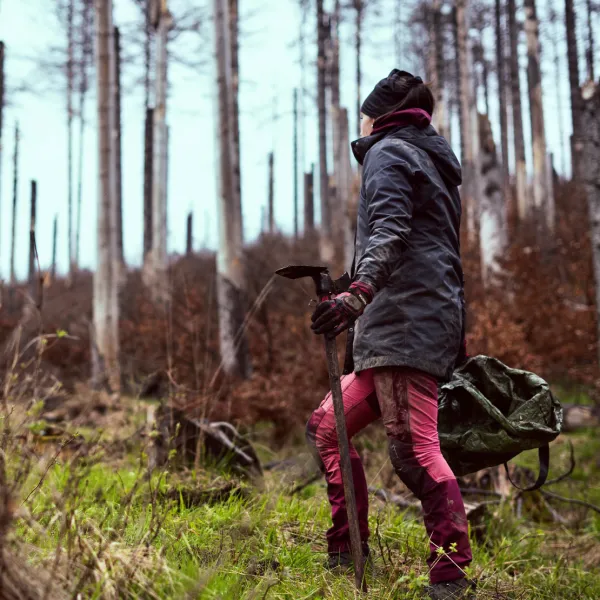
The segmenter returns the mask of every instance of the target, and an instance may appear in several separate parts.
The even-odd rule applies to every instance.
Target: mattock
[[[367,592],[367,585],[364,576],[365,557],[363,555],[356,503],[355,492],[350,457],[349,445],[344,410],[336,343],[335,337],[325,336],[325,348],[332,396],[339,449],[344,492],[349,525],[352,558],[354,563],[355,583],[358,590]],[[346,290],[350,282],[348,275],[344,274],[339,280],[333,281],[326,267],[318,266],[304,266],[299,265],[285,267],[276,271],[276,274],[289,279],[298,279],[306,277],[311,277],[315,283],[317,296],[321,302],[330,299],[333,294]]]

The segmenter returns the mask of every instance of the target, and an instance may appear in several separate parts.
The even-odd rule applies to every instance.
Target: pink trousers
[[[403,482],[422,502],[425,525],[430,543],[430,554],[428,561],[432,583],[455,580],[464,576],[464,569],[472,560],[468,534],[468,525],[463,502],[456,479],[441,453],[437,429],[437,379],[414,369],[394,367],[369,370],[342,377],[343,398],[349,439],[381,416],[388,437],[390,458],[395,471]],[[340,461],[331,393],[329,393],[307,423],[307,439],[325,474],[329,500],[331,504],[333,525],[327,532],[329,553],[349,550],[349,531],[340,466]],[[368,518],[368,490],[363,466],[354,446],[350,443],[351,460],[361,535],[364,544],[369,538]]]

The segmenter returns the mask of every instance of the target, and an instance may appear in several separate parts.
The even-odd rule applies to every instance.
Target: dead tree
[[[510,76],[513,131],[515,164],[517,213],[519,221],[523,222],[530,212],[530,206],[527,179],[527,171],[523,123],[520,80],[519,53],[519,26],[517,22],[515,0],[508,0],[507,9],[509,37],[510,41]]]
[[[549,170],[542,97],[540,59],[539,23],[537,18],[535,0],[525,0],[524,4],[526,15],[525,28],[527,40],[528,60],[528,85],[531,120],[533,155],[533,203],[537,212],[543,211],[544,221],[550,231],[554,231],[555,210]]]
[[[270,152],[268,156],[268,230],[270,234],[273,234],[275,230],[274,207],[274,153]]]
[[[187,217],[186,240],[186,255],[191,256],[193,252],[193,214],[190,210]]]
[[[117,215],[117,257],[123,268],[125,264],[123,241],[122,172],[122,133],[121,110],[121,64],[120,35],[118,27],[114,27],[113,35],[114,45],[114,63],[115,75],[114,98],[113,102],[115,113],[114,123],[115,131],[114,135],[116,147],[115,150],[115,176]]]
[[[445,99],[444,70],[444,39],[441,6],[441,0],[433,0],[431,11],[431,30],[432,41],[429,54],[430,58],[430,76],[436,103],[436,109],[435,122],[438,132],[444,137],[448,138],[448,113]]]
[[[86,122],[86,102],[89,89],[89,70],[93,57],[93,0],[83,0],[82,12],[81,37],[79,45],[80,50],[79,67],[79,145],[77,197],[77,214],[75,232],[74,262],[77,269],[80,262],[80,246],[81,220],[83,196],[84,145]]]
[[[294,239],[298,239],[299,231],[299,225],[298,221],[299,213],[299,167],[298,144],[298,90],[294,88],[293,103],[294,120],[293,143],[293,164],[294,174],[293,178],[294,194]]]
[[[144,265],[147,265],[150,259],[152,246],[152,199],[153,177],[153,129],[154,111],[150,102],[151,88],[152,51],[153,31],[151,6],[154,0],[146,0],[144,9],[145,23],[144,51],[145,65],[144,87],[145,93],[144,160],[144,181],[143,185],[144,203],[143,218],[144,230],[143,243],[143,255]]]
[[[479,187],[478,148],[479,143],[477,109],[473,86],[472,56],[469,41],[469,7],[468,0],[457,0],[455,12],[455,25],[457,40],[457,61],[459,76],[457,84],[459,92],[461,144],[461,151],[463,171],[462,195],[466,216],[467,234],[471,243],[475,243],[477,235]]]
[[[52,252],[51,275],[51,279],[54,280],[56,276],[57,252],[57,245],[58,223],[58,219],[56,214],[53,221],[53,238]]]
[[[344,267],[349,271],[351,267],[354,256],[354,234],[356,222],[356,207],[358,194],[354,187],[354,176],[350,160],[348,149],[350,145],[349,138],[349,128],[348,113],[347,109],[343,108],[339,111],[340,144],[342,149],[339,165],[339,195],[341,200],[339,218],[342,225],[342,235]]]
[[[243,226],[241,206],[237,201],[234,186],[233,136],[235,128],[233,115],[234,111],[234,90],[231,52],[232,48],[229,4],[229,0],[214,0],[215,47],[217,64],[218,116],[219,129],[217,133],[218,139],[219,182],[218,197],[220,232],[218,252],[217,295],[218,293],[220,349],[223,369],[226,374],[245,378],[249,376],[251,368],[243,326],[244,318],[243,302],[244,280],[243,241],[242,236]]]
[[[353,0],[355,12],[355,46],[356,68],[355,74],[356,98],[357,136],[360,136],[360,131],[361,121],[360,117],[362,101],[362,94],[361,90],[362,82],[362,62],[361,58],[362,46],[362,33],[365,8],[365,0]]]
[[[29,256],[28,282],[32,292],[35,292],[36,275],[35,252],[35,236],[36,220],[37,198],[37,182],[32,179],[31,184],[30,215],[30,233]]]
[[[563,111],[563,103],[561,91],[561,84],[563,80],[561,65],[561,54],[559,50],[559,41],[562,40],[562,21],[559,17],[556,10],[552,7],[549,12],[549,19],[552,26],[552,58],[554,66],[555,89],[555,93],[557,112],[557,119],[556,117],[558,131],[561,160],[561,170],[563,174],[567,173]]]
[[[74,111],[73,105],[74,89],[74,0],[69,0],[67,11],[67,62],[66,67],[67,89],[67,117],[68,171],[67,175],[68,187],[68,248],[69,274],[72,275],[75,271],[74,234],[73,201],[73,133]]]
[[[317,61],[317,102],[319,137],[319,189],[321,209],[321,222],[320,249],[321,261],[328,262],[333,259],[333,253],[331,218],[331,210],[329,198],[329,179],[327,155],[327,121],[326,98],[326,61],[325,48],[327,36],[327,22],[323,7],[323,0],[317,0],[316,4],[317,10],[317,48],[318,52]]]
[[[19,125],[17,121],[15,128],[15,138],[13,160],[13,192],[12,215],[11,237],[10,268],[10,282],[11,286],[15,284],[16,280],[15,273],[15,254],[16,232],[16,223],[18,200],[19,166],[19,150],[20,134]]]
[[[484,285],[489,285],[494,283],[500,271],[500,260],[505,254],[507,243],[507,223],[505,197],[503,191],[504,176],[502,166],[499,161],[489,118],[485,115],[480,117],[480,161],[482,185],[480,220],[480,243],[482,278]]]
[[[506,61],[504,51],[504,29],[502,21],[502,9],[501,0],[495,0],[495,19],[496,41],[496,63],[498,87],[501,152],[502,185],[503,193],[507,206],[510,202],[510,187],[509,164],[508,139],[508,114],[507,109],[506,86],[505,67]]]
[[[586,125],[583,138],[582,167],[582,179],[587,198],[590,225],[591,229],[591,244],[594,268],[596,296],[597,328],[597,337],[600,342],[600,168],[600,87],[596,82],[588,81],[582,89],[582,104],[583,112],[582,116]],[[598,342],[598,361],[600,365],[600,344]]]
[[[304,233],[309,235],[313,233],[314,229],[314,165],[311,166],[311,171],[304,174]]]
[[[99,171],[98,200],[97,266],[94,275],[94,296],[93,301],[94,325],[91,338],[93,362],[92,367],[92,384],[97,388],[106,386],[114,393],[120,392],[119,338],[119,322],[118,287],[116,267],[117,263],[117,240],[115,156],[116,146],[113,135],[115,112],[113,104],[114,96],[115,76],[113,50],[112,0],[95,0],[96,15],[96,87],[97,91]]]
[[[592,0],[586,0],[587,28],[587,45],[586,52],[587,74],[588,80],[594,82],[595,80],[595,71],[594,36],[593,15],[594,11],[593,7]]]
[[[576,15],[573,0],[565,0],[565,20],[570,91],[571,107],[572,129],[571,148],[572,176],[574,180],[579,181],[581,177],[581,172],[580,167],[582,158],[581,153],[582,123],[581,117],[583,108],[579,82],[579,64],[578,59]]]
[[[164,302],[168,296],[167,271],[167,181],[168,140],[166,117],[168,52],[167,52],[168,32],[172,24],[172,18],[167,6],[167,0],[161,0],[158,9],[156,32],[156,60],[155,105],[153,113],[153,167],[152,190],[152,246],[149,260],[145,270],[145,282],[150,288],[153,299],[158,302]]]

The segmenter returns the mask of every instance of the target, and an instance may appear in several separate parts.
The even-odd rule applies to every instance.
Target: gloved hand
[[[338,295],[329,300],[319,303],[312,316],[312,320],[313,324],[310,328],[317,334],[328,334],[334,337],[349,327],[350,323],[356,320],[364,311],[367,305],[372,301],[374,294],[374,289],[369,285],[358,281],[351,284],[349,291]]]

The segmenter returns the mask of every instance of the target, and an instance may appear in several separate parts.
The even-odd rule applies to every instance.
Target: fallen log
[[[596,427],[600,426],[600,408],[591,405],[569,404],[563,405],[563,431],[568,432],[583,428]]]

